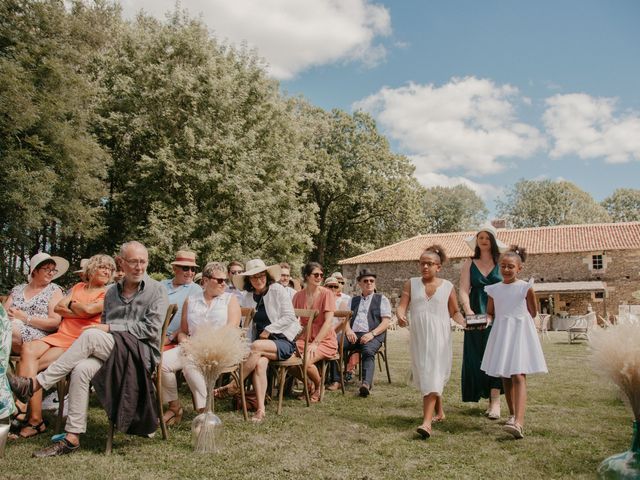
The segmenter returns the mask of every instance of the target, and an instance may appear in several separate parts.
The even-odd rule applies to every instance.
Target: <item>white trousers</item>
[[[70,433],[80,434],[86,432],[88,403],[89,399],[90,381],[109,356],[114,346],[115,342],[112,335],[96,328],[92,328],[84,331],[62,355],[45,370],[37,375],[37,381],[45,390],[54,386],[58,381],[64,379],[70,372],[71,376],[69,387],[68,414],[65,430]]]
[[[197,367],[187,361],[187,357],[182,354],[182,348],[178,346],[163,353],[162,368],[161,372],[162,376],[162,388],[164,401],[169,402],[178,400],[178,392],[176,376],[177,371],[182,370],[186,381],[193,395],[196,410],[206,407],[207,387],[203,375]]]

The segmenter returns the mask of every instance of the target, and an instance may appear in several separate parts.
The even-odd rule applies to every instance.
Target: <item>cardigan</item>
[[[267,293],[263,296],[263,300],[268,318],[271,323],[264,330],[274,334],[283,334],[289,341],[294,341],[296,337],[302,328],[294,312],[293,305],[288,293],[283,286],[274,281],[269,287]],[[256,303],[253,298],[253,292],[245,292],[241,302],[241,307],[256,308]]]

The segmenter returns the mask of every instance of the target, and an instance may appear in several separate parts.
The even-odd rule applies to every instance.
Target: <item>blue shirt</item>
[[[169,326],[167,331],[167,335],[172,338],[177,331],[179,330],[182,316],[182,308],[185,300],[191,295],[203,292],[202,288],[197,284],[193,282],[177,286],[177,287],[173,285],[173,279],[168,279],[161,282],[167,291],[169,300],[169,304],[176,304],[178,309]]]

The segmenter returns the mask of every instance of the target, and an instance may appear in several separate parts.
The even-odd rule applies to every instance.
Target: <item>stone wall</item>
[[[607,287],[603,298],[597,298],[596,292],[563,293],[554,295],[554,307],[556,311],[565,309],[570,315],[585,314],[590,303],[595,312],[602,316],[616,314],[620,303],[640,304],[640,299],[634,298],[632,293],[640,290],[640,250],[617,250],[619,251],[548,254],[530,255],[527,259],[520,277],[526,279],[533,277],[538,283],[580,281],[603,281]],[[408,278],[419,275],[419,265],[417,260],[413,262],[393,262],[342,266],[343,274],[347,280],[346,293],[357,292],[356,275],[361,268],[368,268],[377,274],[377,289],[393,300],[399,297],[403,284]],[[445,264],[439,276],[453,282],[458,287],[461,264],[465,259],[454,259]],[[594,270],[594,255],[601,255],[602,269]],[[544,298],[549,295],[541,294]]]

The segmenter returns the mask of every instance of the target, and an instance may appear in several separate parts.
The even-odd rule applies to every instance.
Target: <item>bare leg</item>
[[[38,365],[40,357],[46,353],[50,347],[47,343],[40,341],[27,342],[22,344],[21,357],[18,367],[18,375],[25,377],[34,377],[38,372]],[[31,398],[28,404],[29,410],[28,421],[28,425],[21,429],[20,433],[24,436],[30,436],[34,435],[34,430],[30,425],[39,425],[42,421],[42,391],[37,391]]]
[[[433,421],[436,422],[444,420],[446,416],[443,409],[443,405],[442,396],[440,396],[440,395],[436,397],[435,408],[435,416],[433,417]]]
[[[515,419],[516,423],[522,426],[524,425],[524,421],[527,397],[526,380],[526,374],[518,374],[511,377],[513,384],[513,399]]]
[[[265,414],[265,399],[267,387],[267,371],[269,360],[267,357],[260,357],[254,370],[252,378],[254,388],[256,392],[257,400],[257,411],[253,418],[256,421],[263,421]]]
[[[500,416],[500,389],[491,389],[490,392],[489,415]]]
[[[12,352],[16,355],[20,355],[23,342],[22,341],[21,331],[23,323],[21,321],[13,320],[12,323],[12,344],[11,348]]]
[[[430,432],[433,418],[434,411],[438,395],[434,393],[427,394],[423,398],[423,421],[421,426],[426,429]]]
[[[503,386],[505,394],[505,399],[506,399],[510,415],[514,415],[513,391],[513,383],[511,378],[502,378]]]

